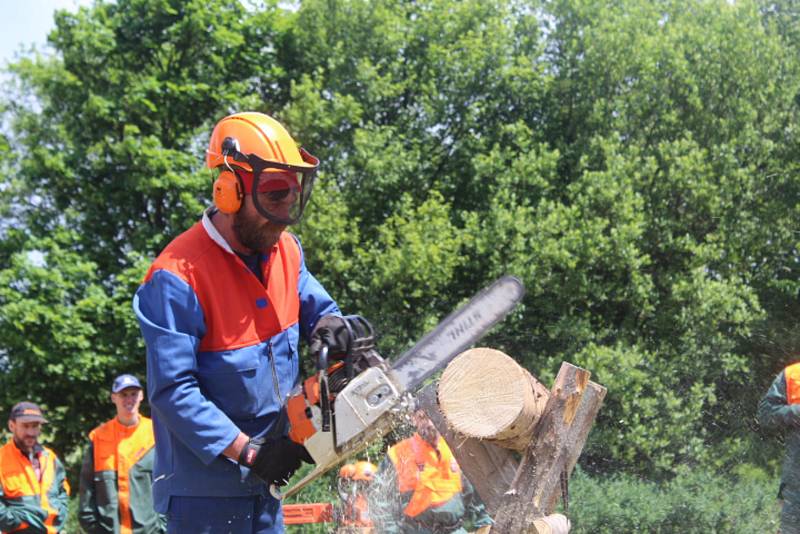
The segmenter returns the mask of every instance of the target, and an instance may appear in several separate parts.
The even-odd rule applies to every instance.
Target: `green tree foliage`
[[[9,112],[15,134],[13,150],[20,157],[19,176],[31,190],[40,192],[44,200],[28,218],[39,222],[31,230],[44,234],[66,219],[79,230],[80,244],[95,260],[103,275],[115,274],[128,265],[128,251],[149,252],[159,249],[197,218],[211,177],[203,168],[202,153],[209,126],[221,115],[244,106],[262,106],[259,95],[270,94],[281,76],[268,65],[275,63],[268,46],[277,32],[274,7],[254,16],[236,1],[166,1],[125,0],[81,9],[75,13],[57,11],[55,28],[48,40],[59,53],[55,58],[24,59],[11,68],[19,81],[22,98],[9,100]]]
[[[275,38],[282,14],[273,5],[253,14],[236,1],[162,1],[124,0],[57,14],[49,40],[57,55],[25,58],[10,67],[14,82],[3,108],[11,133],[3,156],[7,171],[2,207],[9,212],[14,230],[3,234],[3,276],[1,346],[9,370],[0,389],[7,400],[31,397],[65,413],[56,419],[56,442],[68,451],[76,446],[83,434],[110,412],[107,393],[112,376],[125,370],[144,376],[143,346],[131,308],[131,297],[155,253],[196,220],[203,208],[211,176],[204,168],[203,151],[209,128],[218,117],[239,108],[255,108],[279,85],[280,73],[268,67],[275,52],[266,45]],[[30,264],[31,251],[42,265]]]
[[[774,496],[774,489],[778,482],[769,478],[764,472],[744,463],[730,475],[698,470],[680,469],[675,478],[659,488],[627,473],[608,477],[590,477],[579,470],[572,476],[570,513],[572,524],[571,532],[607,534],[622,532],[670,533],[677,532],[736,532],[745,531],[768,532],[776,531],[779,525]]]
[[[586,367],[610,390],[583,460],[587,471],[673,477],[682,465],[727,466],[745,456],[763,462],[763,449],[750,424],[757,399],[798,346],[800,180],[797,173],[799,73],[794,5],[751,0],[492,1],[306,0],[290,10],[279,3],[244,5],[234,1],[120,0],[58,14],[50,41],[57,54],[24,58],[10,67],[14,86],[2,106],[9,133],[0,146],[5,177],[0,193],[9,223],[1,228],[0,353],[0,388],[6,402],[30,395],[55,410],[84,412],[86,418],[57,424],[57,441],[69,449],[97,418],[110,376],[122,369],[143,374],[142,348],[129,300],[150,259],[174,236],[196,220],[207,200],[211,174],[203,169],[203,149],[213,122],[230,111],[256,108],[276,115],[324,163],[306,220],[297,227],[310,266],[349,313],[361,313],[376,323],[383,353],[397,355],[460,302],[502,273],[516,274],[528,287],[524,305],[482,343],[503,349],[547,382],[564,359]],[[23,379],[33,367],[49,378],[46,384]]]

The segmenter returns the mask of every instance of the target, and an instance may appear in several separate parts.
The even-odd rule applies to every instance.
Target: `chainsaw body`
[[[389,365],[375,349],[374,334],[371,325],[359,315],[343,317],[353,340],[339,361],[328,366],[328,346],[322,346],[317,355],[317,372],[293,391],[286,404],[290,428],[289,437],[297,443],[304,445],[316,463],[315,468],[286,492],[284,496],[291,496],[344,459],[362,450],[372,441],[386,434],[398,424],[399,416],[407,410],[411,394],[429,377],[444,367],[452,358],[475,342],[494,325],[504,318],[522,299],[524,288],[517,278],[504,275],[444,319],[409,350],[398,357]]]
[[[379,434],[381,427],[380,420],[400,401],[401,393],[387,374],[388,367],[385,361],[374,349],[374,340],[370,328],[370,341],[359,338],[357,350],[344,355],[344,359],[318,372],[293,391],[286,404],[290,427],[289,438],[305,446],[318,466],[338,461],[341,454],[353,440],[363,441]],[[324,397],[327,390],[327,403]]]

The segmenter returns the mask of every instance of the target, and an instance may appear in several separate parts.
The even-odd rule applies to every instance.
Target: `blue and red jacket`
[[[319,282],[307,271],[299,241],[286,231],[262,263],[262,283],[221,237],[206,211],[202,220],[171,242],[153,263],[132,302],[147,346],[147,383],[156,443],[153,490],[156,511],[166,514],[170,496],[246,496],[266,493],[266,486],[246,469],[220,454],[242,431],[253,438],[269,432],[286,397],[299,380],[298,342],[301,335],[307,339],[319,318],[330,313],[340,314],[338,307]]]

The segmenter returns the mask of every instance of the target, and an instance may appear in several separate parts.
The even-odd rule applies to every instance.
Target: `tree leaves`
[[[308,0],[289,10],[274,2],[246,6],[234,1],[121,0],[58,14],[50,40],[56,55],[25,57],[10,67],[14,88],[2,105],[10,134],[0,156],[5,171],[0,208],[14,221],[2,227],[3,288],[0,292],[0,363],[10,371],[0,381],[7,403],[28,394],[54,408],[68,406],[97,419],[110,376],[123,369],[143,374],[140,339],[129,301],[150,260],[175,236],[195,221],[206,203],[212,174],[204,169],[203,152],[213,122],[232,111],[256,108],[279,117],[302,145],[322,160],[320,176],[305,221],[297,227],[310,269],[350,313],[362,313],[378,327],[380,348],[387,355],[399,354],[455,306],[502,273],[520,276],[528,290],[523,306],[481,343],[503,349],[545,380],[563,359],[585,366],[610,390],[588,449],[594,469],[670,476],[680,463],[736,461],[750,432],[747,421],[760,395],[797,346],[798,245],[797,101],[800,79],[791,9],[753,1],[498,1]],[[91,424],[65,421],[55,438],[68,449]],[[30,369],[40,369],[49,386],[23,390]]]

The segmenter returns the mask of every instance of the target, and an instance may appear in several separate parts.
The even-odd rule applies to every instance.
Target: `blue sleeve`
[[[197,380],[197,352],[202,338],[205,334],[204,316],[196,294],[188,284],[175,275],[165,270],[158,270],[137,291],[132,303],[147,347],[147,375],[148,399],[160,422],[206,464],[211,463],[228,446],[232,443],[240,431],[227,415],[204,395]]]
[[[298,286],[300,301],[300,332],[307,341],[319,319],[325,315],[331,314],[342,315],[339,307],[317,279],[307,270],[302,249],[299,240],[295,237],[301,253],[301,262]]]
[[[785,372],[782,371],[775,379],[768,391],[759,403],[758,412],[758,418],[759,422],[764,428],[773,429],[800,428],[800,404],[789,404],[786,392],[786,385]]]

